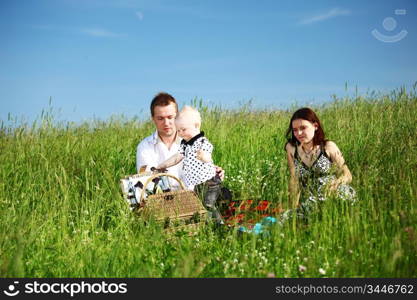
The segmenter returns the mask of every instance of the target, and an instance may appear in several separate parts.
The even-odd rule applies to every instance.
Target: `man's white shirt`
[[[170,149],[163,143],[158,134],[156,130],[153,134],[147,137],[140,142],[137,147],[136,166],[138,173],[141,166],[147,165],[146,171],[150,171],[150,167],[155,167],[162,163],[175,154],[179,152],[181,140],[178,136],[173,143]],[[168,168],[168,173],[182,179],[182,162],[172,167]]]

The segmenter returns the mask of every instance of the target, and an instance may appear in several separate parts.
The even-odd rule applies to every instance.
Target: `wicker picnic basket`
[[[143,178],[143,186],[138,201],[139,205],[133,210],[139,215],[147,219],[153,219],[158,222],[164,223],[165,227],[171,229],[174,227],[190,229],[195,228],[205,221],[207,212],[201,201],[193,191],[186,190],[182,181],[175,176],[165,173],[151,173],[147,172],[130,176],[129,178],[136,178],[137,181]],[[167,192],[163,192],[151,195],[146,195],[146,188],[158,178],[163,176],[170,178],[177,182],[179,185],[180,189]],[[126,194],[124,191],[125,198],[126,200]]]

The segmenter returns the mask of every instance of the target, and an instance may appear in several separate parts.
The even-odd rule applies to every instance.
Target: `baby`
[[[157,166],[157,169],[165,169],[175,165],[183,161],[182,173],[184,182],[188,189],[194,190],[198,195],[204,199],[203,203],[211,216],[215,220],[217,224],[225,224],[216,206],[216,202],[219,197],[221,190],[221,179],[216,173],[216,169],[213,163],[211,155],[214,146],[204,136],[204,132],[200,132],[201,120],[200,113],[195,109],[189,106],[185,106],[179,113],[175,121],[178,135],[182,138],[181,144],[179,152]]]

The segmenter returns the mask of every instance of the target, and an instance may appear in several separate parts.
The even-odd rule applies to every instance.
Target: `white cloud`
[[[140,11],[138,11],[134,14],[136,15],[138,19],[142,21],[144,17],[144,14]]]
[[[340,16],[346,16],[351,14],[351,10],[336,8],[334,8],[329,11],[325,13],[307,18],[300,21],[299,24],[305,25],[323,21]]]
[[[101,28],[95,28],[89,27],[91,28],[63,27],[51,25],[32,25],[32,28],[40,30],[49,31],[59,31],[65,33],[85,34],[93,37],[106,38],[115,38],[126,37],[127,35],[128,34],[122,33],[118,33],[114,32]]]
[[[83,28],[85,29],[81,29],[81,32],[88,35],[95,37],[107,37],[111,38],[124,37],[126,36],[126,34],[116,33],[103,29],[97,28]]]

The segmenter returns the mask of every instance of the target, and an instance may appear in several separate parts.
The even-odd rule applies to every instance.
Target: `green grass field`
[[[415,92],[406,92],[402,89],[388,94],[373,94],[360,97],[335,99],[330,103],[314,108],[320,117],[328,138],[336,142],[342,151],[353,176],[353,184],[360,202],[353,206],[335,199],[324,203],[319,211],[311,217],[308,225],[291,222],[282,227],[274,226],[268,236],[238,235],[235,231],[217,230],[207,225],[195,236],[180,234],[168,238],[159,224],[146,224],[130,212],[122,197],[119,185],[120,177],[135,173],[135,156],[137,143],[154,130],[152,123],[118,118],[75,125],[53,121],[53,113],[47,112],[35,123],[0,127],[0,277],[304,277],[417,277],[417,97]],[[263,199],[287,205],[288,173],[284,148],[286,131],[292,111],[261,111],[245,106],[237,110],[227,110],[195,103],[203,112],[202,128],[215,147],[213,160],[226,171],[225,185],[230,188],[238,199]]]

